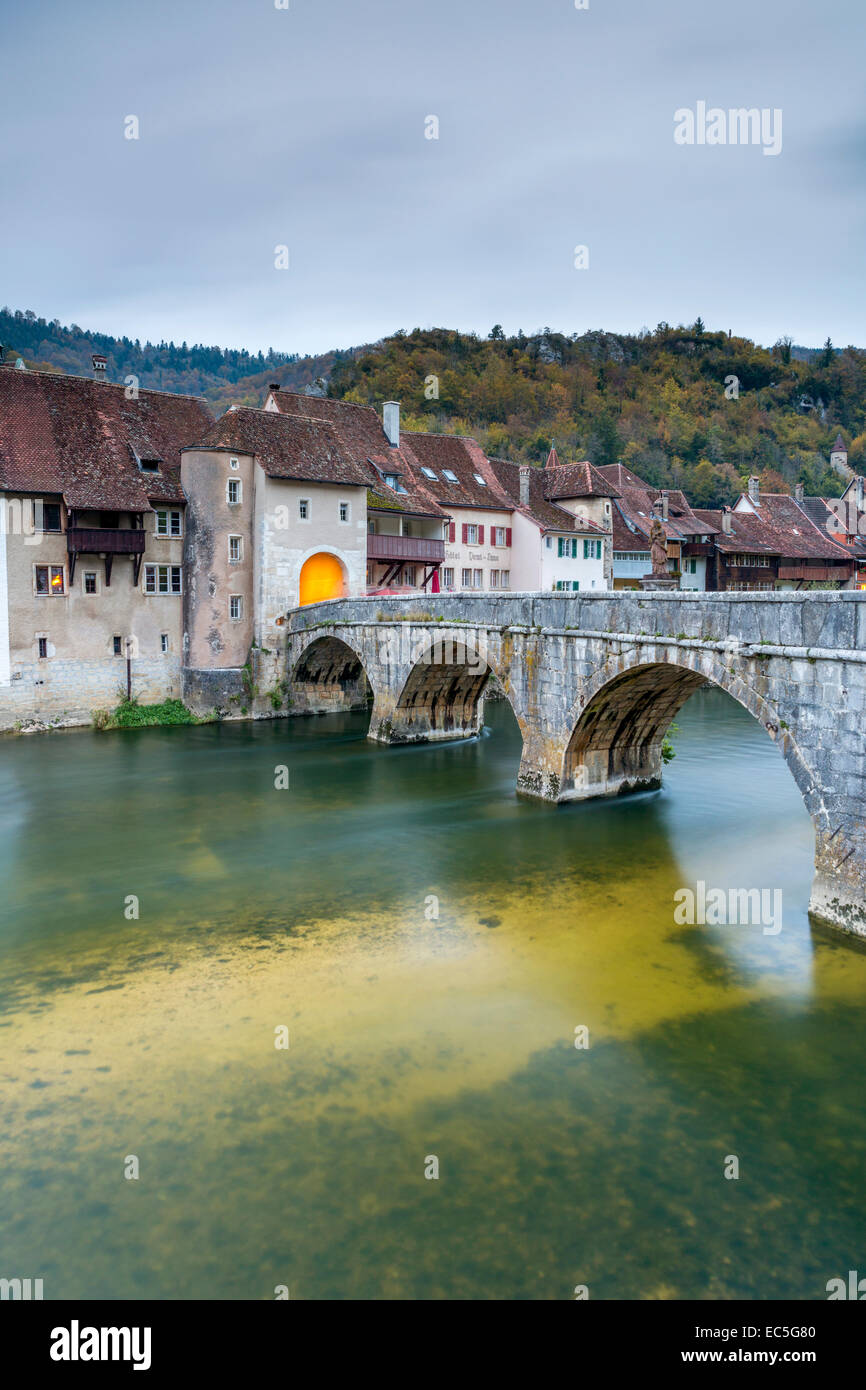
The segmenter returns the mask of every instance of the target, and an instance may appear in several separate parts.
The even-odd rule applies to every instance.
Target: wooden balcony
[[[133,587],[138,585],[142,560],[145,549],[147,533],[142,529],[98,528],[71,527],[67,531],[67,549],[70,559],[69,570],[70,586],[74,579],[77,556],[84,554],[104,555],[105,586],[110,588],[113,560],[116,555],[128,555],[132,557],[132,577]]]
[[[852,566],[842,563],[838,565],[780,564],[777,575],[780,580],[827,581],[845,582],[851,576]]]
[[[145,551],[146,532],[142,529],[96,528],[83,528],[75,527],[67,530],[67,549],[69,554],[141,555]]]
[[[367,541],[367,559],[382,562],[395,562],[400,561],[436,564],[444,560],[445,547],[444,540],[428,539],[394,535],[368,534]]]

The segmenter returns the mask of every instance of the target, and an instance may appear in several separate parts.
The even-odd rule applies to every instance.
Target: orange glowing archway
[[[301,569],[299,591],[299,604],[302,606],[324,600],[344,596],[347,588],[344,569],[338,558],[330,553],[320,552],[307,559]]]

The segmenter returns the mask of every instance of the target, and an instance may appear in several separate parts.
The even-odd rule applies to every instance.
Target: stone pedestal
[[[642,590],[678,590],[679,586],[679,580],[672,576],[666,576],[648,575],[640,578],[639,583]]]

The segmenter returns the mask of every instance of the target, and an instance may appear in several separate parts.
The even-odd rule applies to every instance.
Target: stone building
[[[185,496],[180,483],[180,448],[210,427],[210,417],[202,402],[192,397],[144,390],[135,393],[105,381],[97,360],[97,380],[0,367],[0,730],[35,722],[89,722],[93,710],[113,708],[127,685],[127,660],[137,696],[155,702],[182,693]]]

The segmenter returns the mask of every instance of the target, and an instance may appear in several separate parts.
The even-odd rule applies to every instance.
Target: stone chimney
[[[668,490],[661,490],[655,503],[655,508],[657,516],[664,522],[669,521],[669,495]]]
[[[400,402],[388,401],[383,404],[383,428],[391,447],[399,448],[400,440]]]
[[[528,465],[520,465],[519,470],[519,500],[521,505],[526,506],[529,504],[531,467]]]
[[[802,504],[804,500],[804,485],[802,482],[798,482],[795,487],[795,499],[797,503]]]
[[[858,514],[862,514],[866,508],[866,479],[861,475],[857,475],[855,482],[855,488],[856,506]]]
[[[101,354],[92,354],[92,363],[94,380],[105,383],[106,379],[107,358]]]
[[[756,506],[760,506],[760,481],[758,477],[753,475],[748,478],[748,496],[751,503]]]
[[[723,507],[721,515],[721,520],[722,532],[727,535],[731,535],[732,525],[732,515],[730,507]]]

